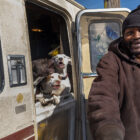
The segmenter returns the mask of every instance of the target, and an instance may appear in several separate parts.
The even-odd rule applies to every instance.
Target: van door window
[[[1,64],[0,69],[0,93],[1,93],[4,87],[4,78],[3,65],[2,53],[1,46],[1,41],[0,43],[0,66]]]
[[[91,74],[94,76],[97,76],[96,72],[96,68],[97,64],[102,56],[106,53],[107,53],[109,43],[120,36],[121,34],[121,29],[120,31],[122,24],[121,26],[123,19],[124,21],[124,16],[128,14],[129,13],[125,12],[121,15],[122,12],[118,10],[116,14],[114,11],[110,12],[100,12],[97,14],[95,9],[95,12],[90,12],[90,10],[89,9],[89,13],[83,13],[79,21],[79,32],[77,32],[81,34],[78,34],[79,40],[80,40],[79,45],[82,50],[82,70],[85,77],[90,73]],[[115,17],[112,16],[116,15],[115,16]]]
[[[97,64],[103,55],[107,53],[109,44],[115,39],[117,39],[120,35],[120,24],[117,22],[110,21],[102,23],[100,20],[100,22],[96,21],[91,21],[91,24],[89,26],[89,41],[91,62],[91,68],[93,73],[96,73],[96,68]]]

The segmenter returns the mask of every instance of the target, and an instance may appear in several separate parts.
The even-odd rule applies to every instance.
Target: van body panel
[[[33,94],[32,87],[32,82],[31,63],[29,52],[29,45],[27,29],[27,25],[26,21],[24,4],[23,0],[2,0],[0,6],[0,35],[2,51],[4,69],[5,83],[4,89],[2,93],[0,95],[0,103],[1,109],[0,107],[1,115],[1,122],[0,129],[1,131],[0,136],[1,138],[20,130],[28,126],[33,125],[34,125],[34,108],[33,99],[32,92]],[[25,66],[26,70],[27,84],[23,86],[19,86],[11,88],[9,83],[8,66],[8,61],[7,59],[8,55],[21,55],[25,56]],[[19,103],[18,99],[20,95],[21,97],[22,98]]]

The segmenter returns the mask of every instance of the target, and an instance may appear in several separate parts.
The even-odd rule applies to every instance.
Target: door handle
[[[82,73],[82,77],[85,78],[97,77],[98,76],[97,73]]]

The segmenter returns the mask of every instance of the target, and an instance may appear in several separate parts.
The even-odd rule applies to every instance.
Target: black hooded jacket
[[[98,76],[93,82],[90,92],[88,102],[88,117],[91,131],[95,140],[140,140],[140,64],[130,55],[127,47],[122,44],[123,40],[124,39],[120,38],[112,42],[110,46],[107,54],[102,58],[97,66],[97,70]]]

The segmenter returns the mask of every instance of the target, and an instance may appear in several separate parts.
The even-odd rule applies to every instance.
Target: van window
[[[74,130],[74,125],[71,126],[69,123],[73,120],[75,116],[71,117],[72,112],[74,108],[74,99],[71,93],[73,93],[72,80],[72,74],[71,65],[68,65],[67,70],[67,74],[62,77],[62,73],[58,77],[59,71],[54,70],[53,76],[47,73],[46,70],[52,70],[50,64],[53,63],[52,65],[53,69],[55,67],[53,62],[55,58],[54,57],[58,54],[65,55],[69,57],[65,57],[66,61],[71,57],[70,54],[68,35],[67,27],[66,22],[63,16],[54,10],[48,7],[43,7],[38,4],[34,4],[26,1],[26,10],[28,26],[30,46],[32,63],[33,73],[33,77],[35,96],[36,118],[38,124],[38,128],[39,134],[39,139],[44,139],[48,140],[53,139],[61,140],[70,139],[74,139],[69,135],[69,131]],[[64,90],[61,84],[67,77],[68,75],[71,87],[71,90],[69,90],[69,87]],[[59,63],[62,70],[64,67],[64,63],[62,61]],[[42,124],[46,126],[42,132]],[[53,94],[51,89],[54,89]],[[49,80],[50,84],[47,84]],[[58,92],[62,90],[62,93]],[[52,77],[52,81],[50,80]]]
[[[2,57],[1,42],[0,41],[0,94],[2,92],[4,85],[4,78],[3,65],[3,61],[1,60],[3,60]]]
[[[101,21],[99,22],[92,21],[90,25],[89,26],[89,38],[90,50],[91,68],[93,73],[96,73],[96,68],[97,64],[103,55],[107,53],[109,44],[115,39],[117,39],[120,35],[120,24],[116,22],[111,21],[109,22],[104,22],[102,23]]]

